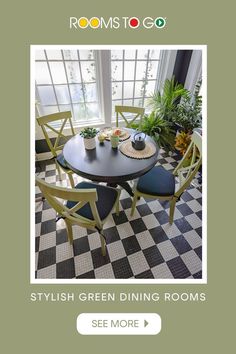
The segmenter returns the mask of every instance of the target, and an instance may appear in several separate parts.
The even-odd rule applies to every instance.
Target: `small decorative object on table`
[[[103,144],[106,139],[106,135],[105,134],[100,132],[98,136],[99,143],[102,144]]]
[[[95,135],[96,137],[98,130],[92,127],[85,127],[87,128],[82,129],[80,133],[80,134],[84,139],[84,143],[85,149],[90,150],[96,148],[96,144]]]
[[[104,127],[100,132],[100,134],[104,134],[106,140],[110,140],[111,135],[115,135],[119,136],[119,141],[123,141],[127,140],[130,136],[130,132],[126,129],[122,128],[120,128]]]
[[[141,150],[145,149],[146,144],[145,143],[146,134],[141,132],[136,132],[138,133],[134,134],[132,142],[132,147],[136,150]]]
[[[110,136],[110,139],[112,148],[117,148],[119,143],[119,135],[118,135],[114,133]]]
[[[135,159],[146,159],[150,158],[156,154],[157,149],[154,143],[150,141],[146,141],[148,142],[146,143],[144,149],[140,150],[141,149],[138,150],[133,148],[133,145],[131,140],[127,140],[127,141],[122,142],[119,147],[119,149],[121,152],[123,154],[128,157]]]

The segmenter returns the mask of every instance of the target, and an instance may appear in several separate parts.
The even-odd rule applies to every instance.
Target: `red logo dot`
[[[131,27],[135,28],[139,26],[139,20],[136,18],[131,18],[129,21],[129,23],[130,27]]]

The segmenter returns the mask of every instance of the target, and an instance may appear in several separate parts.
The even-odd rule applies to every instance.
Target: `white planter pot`
[[[84,143],[85,149],[90,150],[95,149],[96,147],[96,142],[95,137],[93,138],[88,139],[84,138]]]

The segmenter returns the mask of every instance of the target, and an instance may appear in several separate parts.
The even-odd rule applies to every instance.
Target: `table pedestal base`
[[[132,198],[134,195],[132,189],[129,184],[128,182],[121,182],[116,184],[114,183],[108,183],[107,185],[114,188],[118,188],[116,187],[118,186],[122,187],[126,192],[127,190],[127,192]]]

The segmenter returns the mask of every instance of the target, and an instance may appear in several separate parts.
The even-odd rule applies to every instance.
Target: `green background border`
[[[233,306],[234,253],[235,233],[232,225],[234,218],[232,187],[235,180],[233,172],[235,158],[229,156],[234,152],[234,115],[232,109],[235,99],[234,77],[235,58],[233,54],[234,12],[230,1],[225,1],[218,5],[212,2],[171,1],[167,3],[148,0],[142,3],[121,0],[116,3],[105,1],[67,1],[62,4],[57,1],[24,1],[14,3],[5,1],[1,25],[1,75],[4,98],[1,102],[1,203],[5,212],[1,216],[2,255],[1,257],[4,282],[1,292],[2,298],[1,302],[7,349],[9,353],[21,350],[37,353],[45,352],[64,353],[68,351],[106,353],[134,352],[138,354],[151,351],[169,353],[173,350],[178,353],[223,352],[226,345],[230,350],[230,335],[234,329],[230,325],[230,313]],[[29,285],[29,230],[30,207],[29,203],[30,119],[30,79],[29,75],[30,59],[30,44],[208,44],[208,50],[208,285]],[[156,336],[102,336],[94,337],[80,336],[76,330],[76,316],[82,312],[158,312],[162,318],[162,332]],[[202,303],[163,303],[78,303],[30,303],[30,292],[79,292],[86,291],[169,292],[206,292],[207,301]],[[120,30],[102,30],[70,31],[68,25],[69,16],[104,16],[167,17],[167,26],[161,30]]]

